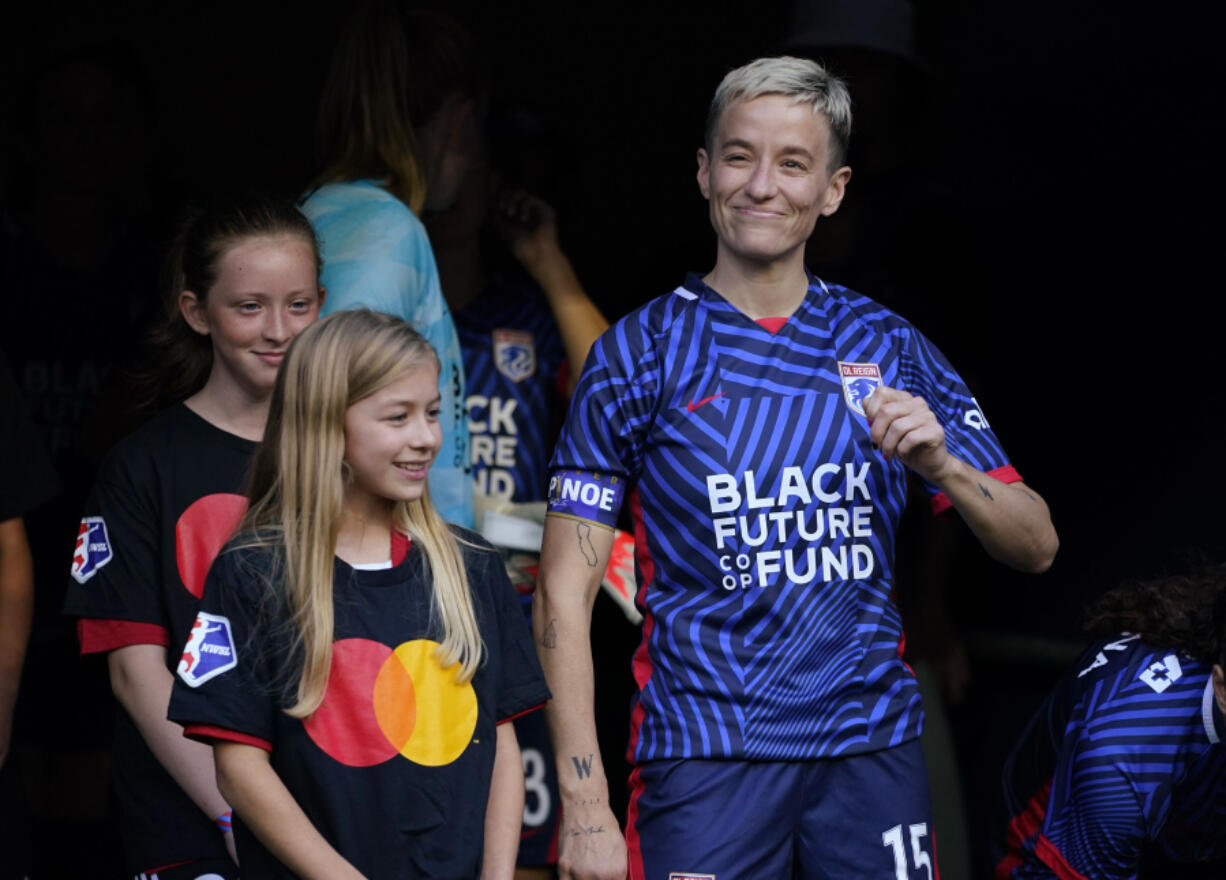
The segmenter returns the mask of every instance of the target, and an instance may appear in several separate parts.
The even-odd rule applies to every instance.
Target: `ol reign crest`
[[[494,362],[497,370],[512,381],[517,383],[532,376],[536,368],[535,349],[532,335],[524,331],[500,328],[492,331]]]
[[[861,416],[865,416],[864,401],[883,383],[879,366],[874,363],[849,363],[839,362],[840,376],[846,402],[850,408]]]

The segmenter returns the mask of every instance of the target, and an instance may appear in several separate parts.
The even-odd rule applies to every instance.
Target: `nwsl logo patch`
[[[186,684],[194,688],[236,666],[237,660],[230,623],[227,617],[200,612],[194,623],[177,668],[178,675]]]
[[[861,416],[865,416],[864,401],[878,388],[883,384],[879,367],[876,363],[838,363],[845,400],[849,407]]]
[[[81,520],[75,546],[71,570],[71,575],[78,583],[83,584],[91,578],[103,567],[113,559],[114,554],[110,544],[104,519],[100,517],[86,517]]]
[[[496,329],[492,332],[494,360],[497,370],[512,381],[518,383],[533,375],[536,367],[534,342],[531,334],[523,331],[508,329]]]

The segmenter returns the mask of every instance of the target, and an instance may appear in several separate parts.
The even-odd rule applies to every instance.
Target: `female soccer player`
[[[502,723],[543,703],[548,695],[500,556],[473,533],[447,526],[431,506],[426,474],[440,447],[438,358],[423,337],[399,319],[362,309],[328,316],[296,340],[274,392],[267,436],[256,457],[248,512],[237,537],[213,565],[198,621],[183,653],[170,713],[191,736],[214,741],[219,785],[235,808],[239,852],[246,876],[343,878],[511,876],[523,803],[523,777],[513,725]]]
[[[179,401],[116,446],[102,467],[79,530],[65,612],[78,616],[82,654],[107,653],[112,689],[120,704],[113,751],[115,780],[129,872],[163,878],[237,877],[229,809],[215,782],[211,748],[183,738],[181,729],[165,719],[178,654],[194,619],[209,563],[237,524],[247,503],[241,492],[255,444],[262,436],[276,374],[292,338],[316,318],[324,294],[318,283],[319,255],[311,225],[289,202],[257,197],[202,210],[185,223],[168,260],[171,310],[159,333],[162,393]]]

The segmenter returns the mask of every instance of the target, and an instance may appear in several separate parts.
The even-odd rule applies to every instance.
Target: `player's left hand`
[[[873,443],[887,460],[896,456],[909,468],[933,484],[940,485],[943,476],[956,460],[947,450],[943,428],[924,399],[901,390],[882,385],[867,398],[864,407],[870,426],[870,435]]]

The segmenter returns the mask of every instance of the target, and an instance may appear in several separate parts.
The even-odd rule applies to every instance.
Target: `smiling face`
[[[271,393],[279,367],[292,338],[317,319],[323,296],[318,284],[316,259],[310,244],[295,236],[259,237],[243,238],[220,256],[216,281],[202,299],[194,291],[184,291],[180,297],[180,309],[189,326],[212,339],[213,363],[207,384],[227,394],[234,393],[252,401],[265,400]]]
[[[727,261],[743,262],[746,269],[771,267],[780,263],[803,262],[804,246],[819,216],[833,215],[841,202],[851,171],[847,166],[829,170],[831,131],[825,116],[814,112],[810,106],[781,95],[767,95],[731,104],[721,115],[710,150],[699,149],[697,183],[710,204],[710,218],[718,238],[718,265]]]
[[[345,508],[359,514],[387,508],[392,502],[417,500],[425,492],[427,472],[443,440],[439,420],[440,398],[437,366],[428,362],[408,370],[379,390],[349,407],[345,419],[345,457],[351,477],[345,488]]]

